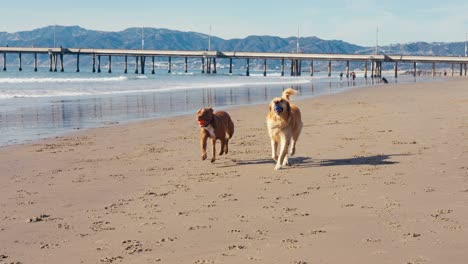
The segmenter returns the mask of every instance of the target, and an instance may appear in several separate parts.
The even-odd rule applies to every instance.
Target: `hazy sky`
[[[297,36],[298,27],[300,36],[315,36],[325,39],[338,39],[361,45],[374,46],[376,41],[376,28],[379,28],[379,45],[417,41],[438,42],[465,41],[465,35],[468,30],[468,0],[428,0],[422,1],[404,0],[379,1],[369,0],[296,0],[286,1],[232,0],[228,1],[220,0],[144,0],[124,1],[76,0],[72,1],[62,0],[21,0],[11,1],[3,0],[1,6],[0,31],[13,32],[32,29],[54,24],[63,25],[77,25],[89,29],[109,31],[119,31],[129,27],[150,27],[165,28],[186,31],[194,31],[208,34],[210,26],[212,34],[226,39],[241,38],[251,35],[273,35],[282,37]]]

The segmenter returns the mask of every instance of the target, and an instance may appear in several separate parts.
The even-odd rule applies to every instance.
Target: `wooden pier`
[[[186,51],[164,50],[134,50],[112,49],[66,48],[39,48],[17,47],[0,47],[0,52],[3,56],[3,71],[7,71],[7,60],[10,54],[16,54],[19,63],[18,70],[22,71],[23,54],[31,54],[34,58],[34,71],[37,71],[38,59],[37,54],[47,54],[49,58],[49,71],[64,72],[64,56],[76,56],[76,72],[80,72],[80,56],[92,56],[92,72],[96,72],[96,56],[97,58],[97,72],[101,73],[101,56],[108,56],[107,72],[112,73],[112,57],[124,57],[124,67],[123,72],[127,74],[128,57],[135,57],[135,73],[145,74],[146,58],[151,58],[152,66],[151,74],[154,74],[154,57],[168,57],[168,73],[172,72],[172,58],[184,58],[184,71],[188,72],[188,58],[199,58],[201,62],[201,73],[212,74],[217,74],[216,59],[224,58],[229,60],[229,73],[232,73],[232,66],[233,60],[245,60],[246,75],[250,76],[250,60],[263,60],[263,75],[267,76],[267,60],[281,60],[281,76],[284,76],[285,66],[285,61],[291,61],[291,76],[300,76],[302,72],[302,61],[310,61],[310,76],[314,75],[314,61],[328,61],[328,76],[331,76],[332,68],[332,61],[342,61],[346,63],[345,71],[346,77],[350,76],[349,62],[364,62],[364,75],[367,79],[367,63],[371,64],[370,77],[382,77],[382,63],[393,63],[394,77],[398,77],[398,64],[403,63],[413,63],[412,73],[415,77],[417,73],[417,64],[424,63],[432,64],[432,75],[436,75],[436,64],[451,64],[451,75],[454,76],[454,69],[456,65],[460,67],[459,75],[467,75],[468,57],[440,56],[387,55],[330,54],[290,53],[258,52],[234,52],[212,51]],[[56,69],[58,62],[60,69]]]

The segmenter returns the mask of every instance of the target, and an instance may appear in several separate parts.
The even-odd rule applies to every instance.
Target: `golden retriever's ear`
[[[272,110],[271,104],[269,104],[269,112],[273,111]]]
[[[291,112],[291,107],[289,102],[287,101],[286,100],[287,111],[289,115]]]

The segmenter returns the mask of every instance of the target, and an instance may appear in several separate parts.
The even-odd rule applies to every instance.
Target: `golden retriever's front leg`
[[[293,156],[295,154],[295,150],[296,142],[294,139],[292,139],[291,144],[291,148],[289,154],[289,156]]]
[[[211,162],[213,163],[216,159],[216,145],[215,147],[216,143],[216,139],[212,139],[212,157]]]
[[[289,138],[281,138],[281,142],[279,158],[275,167],[275,170],[277,170],[281,169],[283,165],[289,165],[287,154],[289,148],[290,140]]]
[[[272,158],[276,161],[278,160],[278,156],[277,152],[278,146],[278,142],[273,139],[271,139],[272,156]]]
[[[202,151],[202,160],[205,160],[207,157],[206,149],[207,145],[207,141],[208,137],[202,130],[200,142]]]

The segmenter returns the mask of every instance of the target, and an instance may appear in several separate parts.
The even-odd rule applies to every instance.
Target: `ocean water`
[[[39,139],[61,135],[74,130],[105,126],[113,124],[194,113],[198,108],[208,106],[220,109],[235,106],[264,103],[281,94],[282,90],[288,87],[292,87],[300,91],[299,97],[310,97],[337,93],[351,89],[381,83],[371,78],[364,79],[358,72],[356,80],[340,79],[335,72],[331,78],[322,72],[315,73],[313,77],[304,72],[302,76],[296,77],[287,76],[281,77],[279,72],[268,72],[266,78],[262,72],[251,71],[251,76],[246,76],[243,70],[228,75],[227,69],[218,69],[218,73],[209,75],[192,70],[188,73],[174,71],[169,74],[166,69],[160,69],[153,75],[149,70],[145,75],[129,73],[125,74],[116,69],[110,74],[105,70],[101,73],[81,72],[49,72],[47,68],[40,68],[37,73],[25,67],[21,73],[11,67],[5,72],[0,72],[0,147],[15,144],[27,143]],[[432,78],[402,77],[398,78],[398,82],[432,81]],[[391,84],[397,81],[392,78],[387,78]]]

